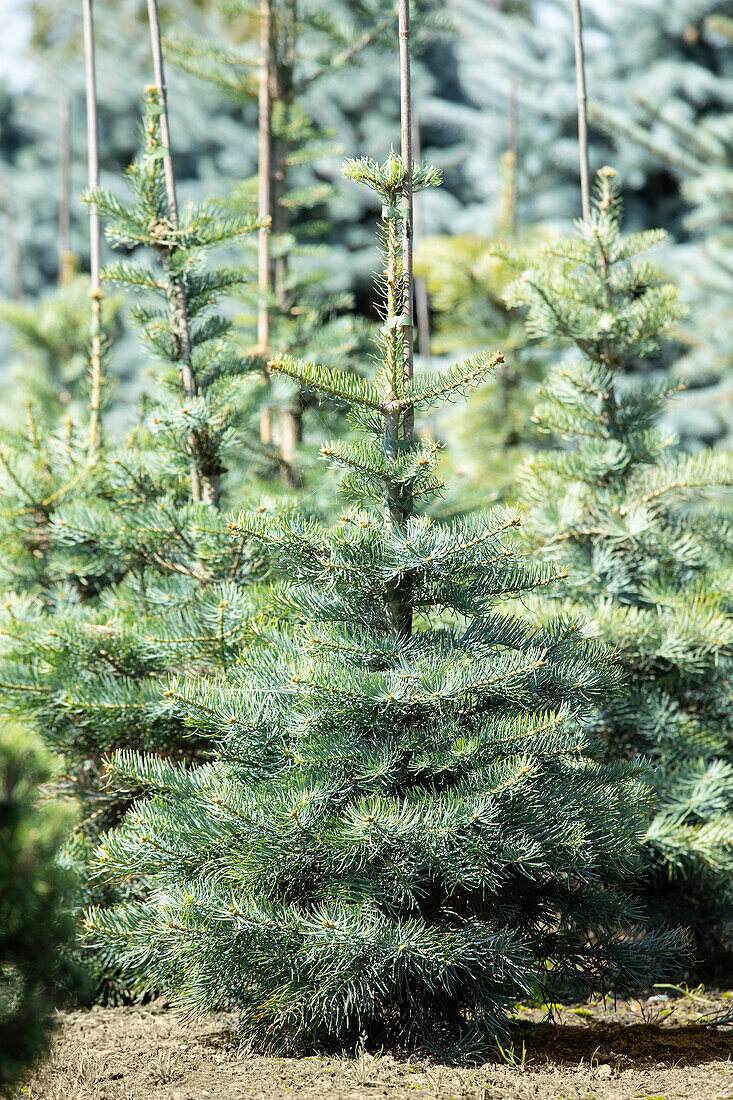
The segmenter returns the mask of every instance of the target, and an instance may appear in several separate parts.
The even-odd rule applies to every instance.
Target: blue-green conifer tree
[[[571,345],[574,353],[548,375],[535,416],[541,429],[561,448],[538,451],[519,480],[521,498],[529,502],[528,544],[537,558],[568,563],[568,575],[560,585],[529,603],[545,617],[561,612],[586,617],[585,636],[615,646],[630,683],[630,693],[606,697],[597,708],[594,725],[608,759],[645,757],[653,761],[656,804],[644,841],[646,895],[657,919],[683,921],[693,927],[709,963],[711,950],[729,939],[733,898],[733,760],[730,737],[733,612],[730,596],[730,490],[733,486],[733,466],[728,455],[707,451],[687,457],[675,449],[675,438],[658,427],[662,410],[678,388],[675,381],[648,382],[649,370],[667,332],[682,313],[675,290],[644,254],[664,239],[660,230],[622,236],[619,180],[613,168],[599,172],[595,207],[588,223],[579,223],[576,237],[548,244],[513,289],[511,300],[527,307],[530,333],[556,346]]]
[[[580,638],[578,625],[567,616],[541,625],[509,614],[508,601],[550,583],[557,569],[527,564],[510,535],[520,521],[515,513],[478,513],[448,526],[431,521],[428,503],[441,486],[434,472],[441,445],[413,434],[414,413],[456,397],[485,377],[502,357],[487,352],[435,374],[405,375],[405,285],[403,272],[404,162],[393,152],[382,165],[368,159],[345,162],[345,176],[370,188],[382,204],[380,290],[383,320],[376,371],[370,379],[281,355],[270,366],[312,392],[347,406],[355,438],[322,446],[322,458],[345,469],[343,513],[330,528],[294,515],[242,511],[231,532],[265,548],[281,577],[270,606],[283,625],[262,632],[258,645],[242,650],[219,682],[189,676],[174,680],[167,693],[213,750],[211,762],[192,767],[129,751],[115,753],[111,770],[116,779],[148,793],[99,847],[99,863],[120,880],[139,874],[151,888],[145,900],[89,913],[88,928],[144,985],[164,988],[175,1002],[197,1012],[226,1006],[239,1010],[245,1035],[259,1045],[290,1049],[330,1042],[406,1043],[467,1054],[484,1049],[506,1026],[513,1002],[539,988],[548,996],[646,984],[675,937],[639,931],[640,910],[626,888],[636,868],[638,834],[648,811],[648,791],[635,765],[598,763],[587,755],[583,721],[594,703],[616,689],[616,673],[605,651]],[[410,173],[415,191],[438,182],[436,170],[424,165]]]
[[[253,555],[245,540],[232,543],[218,507],[228,448],[236,447],[244,403],[237,398],[249,366],[232,345],[229,323],[216,310],[217,302],[242,280],[236,268],[209,269],[204,261],[209,249],[248,233],[258,223],[219,211],[214,205],[186,206],[174,215],[165,170],[170,151],[161,144],[162,103],[156,86],[146,92],[145,149],[128,173],[129,199],[104,190],[91,195],[106,219],[108,240],[135,255],[107,267],[104,278],[141,297],[134,311],[156,371],[154,392],[139,426],[118,446],[110,440],[90,464],[86,431],[72,434],[66,454],[39,450],[34,468],[13,470],[17,497],[25,481],[41,491],[44,477],[65,472],[73,489],[40,513],[18,517],[20,548],[37,568],[35,591],[26,579],[4,597],[1,685],[3,710],[23,716],[65,760],[59,788],[81,803],[80,822],[68,849],[71,859],[84,865],[89,844],[118,820],[135,794],[110,785],[105,755],[125,745],[177,759],[202,759],[203,747],[184,727],[176,707],[160,695],[160,678],[188,668],[214,675],[230,661],[235,639],[241,642],[253,604],[246,591],[265,566],[260,550]],[[43,474],[51,456],[54,468]]]

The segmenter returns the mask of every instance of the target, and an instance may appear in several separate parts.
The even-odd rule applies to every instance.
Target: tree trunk
[[[387,460],[394,462],[414,440],[414,410],[409,407],[402,412],[396,401],[413,376],[412,301],[412,126],[410,66],[410,0],[399,0],[398,19],[400,70],[401,154],[404,168],[400,221],[393,215],[387,217],[386,322],[388,326],[386,340],[394,342],[389,360],[394,364],[393,369],[402,374],[390,378],[385,403],[383,446]],[[386,614],[388,627],[393,634],[406,637],[412,633],[413,623],[412,596],[412,577],[406,572],[397,576],[386,590]],[[412,498],[403,488],[390,482],[387,486],[385,505],[385,524],[393,530],[403,530],[412,513]],[[402,360],[399,360],[399,339],[402,339]]]
[[[512,238],[516,235],[518,226],[518,179],[519,157],[518,122],[518,108],[516,79],[512,76],[509,89],[507,118],[508,124],[508,136],[507,149],[503,159],[504,173],[504,182],[500,223],[500,232]]]
[[[3,178],[0,182],[3,194],[2,208],[5,214],[5,226],[6,254],[10,270],[10,289],[11,297],[14,301],[21,302],[25,301],[25,293],[22,268],[22,259],[17,236],[14,198],[11,184],[9,178]]]

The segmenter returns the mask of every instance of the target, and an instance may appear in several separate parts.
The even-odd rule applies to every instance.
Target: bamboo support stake
[[[90,457],[96,457],[100,451],[102,439],[101,404],[103,381],[103,353],[101,267],[101,228],[99,211],[96,202],[91,202],[89,214],[90,236],[90,251],[91,345],[90,368],[91,395],[90,400],[89,443]],[[86,78],[88,186],[91,193],[99,187],[99,156],[94,31],[92,0],[83,0],[85,66]]]
[[[257,327],[258,353],[268,360],[270,351],[270,318],[269,299],[272,283],[271,260],[272,174],[272,0],[262,0],[260,11],[260,59],[258,109],[258,129],[259,139],[258,162],[258,217],[267,223],[260,228],[258,243],[258,287],[259,297]],[[266,398],[260,420],[260,431],[261,443],[272,444],[272,411]],[[269,391],[269,379],[265,382]]]
[[[179,227],[179,221],[175,179],[172,157],[161,35],[157,0],[148,0],[148,13],[156,88],[160,113],[159,120],[161,141],[163,148],[163,164],[170,226],[175,233]],[[179,344],[182,384],[187,397],[195,397],[197,393],[197,384],[191,361],[192,348],[185,290],[181,279],[174,279],[171,313]],[[202,476],[199,467],[199,444],[193,433],[188,442],[192,456],[191,469],[191,488],[192,500],[196,503],[204,499],[216,506],[219,498],[218,474],[209,479],[202,489]]]
[[[296,48],[298,29],[298,11],[297,0],[283,0],[278,23],[278,34],[271,39],[271,99],[278,103],[281,114],[278,136],[271,141],[271,193],[272,233],[278,238],[289,231],[290,225],[290,212],[287,204],[289,136],[295,89]],[[302,428],[304,405],[302,391],[298,387],[285,408],[280,408],[278,416],[279,436],[279,464],[284,484],[290,489],[302,487],[302,478],[297,462],[297,449],[302,441]],[[280,247],[277,256],[272,259],[272,286],[277,312],[280,317],[285,316],[289,307],[287,283],[290,256]]]
[[[589,153],[587,122],[587,102],[583,37],[583,28],[581,0],[572,0],[573,8],[574,44],[576,75],[580,172],[582,211],[584,221],[589,222],[591,213]]]
[[[402,193],[402,266],[403,302],[402,306],[404,343],[403,349],[404,382],[412,381],[414,370],[413,291],[413,244],[412,131],[413,127],[412,114],[410,51],[410,0],[399,0],[398,20],[399,40],[401,142],[401,155],[404,166],[404,179]],[[414,438],[414,411],[410,408],[404,415],[403,436],[406,441]]]
[[[271,219],[272,213],[272,109],[271,86],[272,52],[272,0],[262,0],[261,9],[260,39],[261,49],[258,107],[259,148],[258,163],[258,215],[261,220]],[[258,285],[260,292],[258,316],[258,344],[262,355],[268,356],[270,344],[270,318],[268,298],[271,287],[270,236],[272,227],[268,224],[259,229],[258,274]]]

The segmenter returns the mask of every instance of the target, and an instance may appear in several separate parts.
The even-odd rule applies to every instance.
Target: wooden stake
[[[272,219],[272,103],[271,92],[272,70],[272,0],[262,0],[260,12],[260,41],[261,51],[258,104],[259,108],[258,126],[259,130],[258,181],[258,214],[261,219]],[[258,276],[258,286],[260,293],[258,316],[258,345],[262,356],[269,357],[270,341],[270,316],[268,299],[271,287],[270,237],[272,228],[268,225],[259,229]]]
[[[402,193],[403,289],[403,300],[402,309],[404,330],[403,364],[405,381],[411,381],[414,373],[413,290],[413,249],[412,128],[412,113],[410,51],[410,0],[399,0],[398,19],[399,42],[400,81],[401,155],[405,171]],[[414,410],[410,409],[404,413],[403,438],[411,441],[414,437]]]
[[[158,104],[160,108],[159,120],[169,220],[171,227],[175,232],[179,227],[179,221],[174,171],[171,152],[171,146],[160,25],[157,0],[148,0],[148,13]],[[178,338],[181,367],[181,379],[187,397],[195,397],[197,393],[197,383],[191,361],[192,349],[185,289],[180,279],[173,279],[171,303],[171,317]],[[200,449],[196,437],[192,434],[188,442],[192,454],[191,473],[192,500],[196,503],[204,499],[216,505],[219,499],[219,474],[209,478],[202,477],[198,462]]]
[[[581,0],[572,0],[573,8],[574,42],[576,73],[578,127],[582,214],[584,221],[589,222],[591,213],[589,155],[587,121],[587,102]]]
[[[92,202],[89,210],[90,242],[91,351],[90,362],[91,396],[90,401],[89,444],[90,456],[96,457],[100,451],[102,439],[101,402],[103,380],[103,355],[101,267],[101,230],[99,210],[96,203]],[[85,66],[86,76],[88,188],[93,191],[99,187],[99,159],[94,30],[92,0],[83,0]]]
[[[271,140],[271,193],[272,233],[277,237],[288,232],[290,225],[290,212],[286,203],[288,180],[289,129],[294,101],[296,50],[298,27],[298,11],[297,0],[281,0],[276,30],[271,33],[271,99],[278,103],[280,111],[280,133]],[[280,468],[283,481],[288,488],[302,488],[302,478],[297,462],[297,449],[301,442],[304,405],[302,391],[297,389],[286,407],[280,409],[278,414],[279,430]],[[278,316],[285,316],[288,308],[287,276],[290,256],[278,249],[279,254],[272,261],[272,284]]]
[[[258,217],[272,220],[272,0],[261,0],[260,15],[260,57],[258,111],[258,131],[259,139],[258,162]],[[269,299],[272,282],[270,249],[271,223],[259,229],[258,250],[258,285],[259,297],[257,327],[258,352],[266,360],[270,358],[270,320]],[[272,413],[267,395],[260,416],[260,437],[263,444],[269,445],[273,442]],[[267,376],[265,383],[269,396],[270,383]]]

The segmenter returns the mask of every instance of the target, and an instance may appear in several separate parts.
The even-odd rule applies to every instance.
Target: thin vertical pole
[[[289,134],[294,97],[294,87],[298,25],[298,11],[297,0],[284,0],[281,7],[277,36],[273,35],[273,96],[280,106],[280,132],[273,142],[272,176],[273,180],[272,207],[273,231],[278,235],[288,232],[290,221],[289,211],[285,201],[288,182],[288,156],[291,139]],[[298,387],[285,408],[279,411],[280,447],[280,468],[284,483],[290,488],[302,487],[302,478],[297,462],[297,448],[302,441],[303,403],[302,391]],[[273,264],[274,292],[278,316],[284,316],[288,308],[287,275],[290,256],[279,248]]]
[[[576,74],[578,126],[582,214],[584,221],[589,222],[591,213],[589,153],[587,122],[587,102],[583,37],[583,28],[581,0],[572,0],[573,6],[574,43]]]
[[[99,211],[96,202],[91,201],[89,214],[90,236],[90,251],[91,345],[90,368],[91,394],[90,400],[89,453],[94,458],[99,452],[102,443],[101,400],[103,381],[103,356],[101,266],[101,228]],[[85,66],[86,78],[88,186],[91,193],[99,187],[99,155],[95,55],[94,30],[92,0],[83,0]]]
[[[258,214],[260,219],[269,221],[259,229],[258,250],[258,287],[259,297],[257,327],[258,352],[265,358],[269,358],[270,344],[270,326],[271,256],[270,252],[272,205],[272,0],[262,0],[260,10],[260,57],[258,111],[259,148],[258,153]],[[260,436],[263,443],[268,444],[272,443],[272,412],[266,399],[260,421]]]
[[[171,146],[167,102],[167,87],[165,81],[161,34],[157,0],[148,0],[148,9],[154,72],[160,107],[160,132],[163,149],[163,160],[169,218],[175,231],[179,224],[175,179],[171,153]]]
[[[413,296],[413,248],[412,125],[411,71],[410,62],[411,29],[410,24],[410,0],[399,0],[398,22],[399,38],[401,142],[401,155],[404,166],[404,179],[402,191],[402,223],[403,303],[402,307],[404,344],[403,349],[403,365],[405,382],[413,379],[414,367]],[[404,413],[403,438],[410,441],[414,436],[414,410],[410,408]]]

